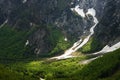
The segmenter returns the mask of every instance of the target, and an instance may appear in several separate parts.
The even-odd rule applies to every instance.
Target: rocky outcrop
[[[38,29],[33,33],[29,36],[30,46],[33,46],[33,49],[36,50],[36,49],[38,50],[37,53],[44,53],[50,51],[51,48],[47,47],[48,46],[46,45],[51,46],[50,43],[46,43],[45,38],[49,35],[46,30],[45,28],[42,29],[39,27],[43,26],[47,28],[47,26],[51,25],[51,24],[58,29],[60,29],[64,36],[65,36],[69,39],[67,40],[78,39],[79,39],[80,36],[84,34],[82,33],[89,30],[91,24],[92,26],[92,21],[89,21],[91,20],[81,18],[81,17],[70,10],[71,6],[72,8],[71,1],[72,0],[27,0],[27,1],[23,3],[23,0],[18,0],[20,1],[14,0],[1,0],[0,3],[1,4],[0,9],[1,10],[0,13],[1,19],[0,23],[2,24],[6,19],[8,19],[8,23],[7,24],[13,28],[17,29],[18,30],[30,30],[37,25],[38,25]]]
[[[95,33],[96,31],[95,36],[98,40],[99,39],[102,44],[105,45],[107,44],[112,45],[120,41],[120,13],[119,15],[120,11],[120,1],[116,0],[106,0],[106,2],[107,2],[104,10],[103,15],[99,23],[96,28]]]
[[[1,0],[0,3],[0,24],[1,24],[6,20],[8,19],[8,23],[7,24],[13,28],[24,31],[25,30],[29,31],[30,30],[33,28],[36,28],[36,24],[37,26],[37,30],[34,31],[28,38],[30,42],[30,46],[34,49],[35,53],[37,49],[37,54],[41,53],[45,53],[49,52],[49,51],[54,48],[49,47],[51,46],[51,42],[47,41],[45,41],[47,37],[48,35],[49,37],[50,32],[46,30],[47,26],[51,25],[62,31],[63,36],[64,36],[68,38],[68,41],[70,41],[74,39],[77,40],[83,36],[87,36],[90,33],[89,30],[92,25],[94,25],[92,17],[88,16],[88,17],[83,18],[80,16],[75,12],[70,9],[74,7],[77,5],[81,6],[79,8],[83,9],[85,13],[86,13],[89,8],[93,8],[96,10],[96,14],[99,21],[99,23],[96,28],[95,35],[101,42],[103,45],[108,43],[105,42],[107,42],[112,43],[113,41],[115,42],[119,41],[120,29],[120,24],[119,26],[120,21],[120,17],[119,12],[120,12],[119,8],[120,1],[114,0],[28,0],[24,2],[22,1],[24,0]],[[42,28],[40,27],[44,25],[45,28],[40,29]]]

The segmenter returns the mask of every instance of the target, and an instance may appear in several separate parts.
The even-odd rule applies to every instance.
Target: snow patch
[[[100,57],[102,56],[100,56],[86,60],[80,62],[80,64],[87,64],[93,61],[94,60],[95,60]]]
[[[86,15],[91,14],[89,15],[95,16],[96,14],[96,12],[94,8],[92,8],[88,9],[88,12],[86,14]]]
[[[25,46],[29,45],[29,40],[27,40],[25,44]]]
[[[71,2],[71,6],[72,5],[75,3]]]
[[[93,25],[90,29],[90,34],[85,38],[81,44],[74,49],[74,51],[76,51],[82,47],[88,42],[90,38],[94,33],[94,29],[98,23],[98,21],[96,17],[95,18],[96,12],[92,7],[92,9],[88,9],[88,11],[86,15],[90,14],[91,15],[92,15],[94,19],[95,25]],[[92,12],[91,13],[91,11],[92,11]]]
[[[31,21],[30,26],[33,26],[33,23]]]
[[[8,21],[8,20],[7,18],[1,26],[0,24],[0,28],[2,28]]]
[[[46,79],[40,78],[40,80],[44,80]]]
[[[70,49],[66,50],[64,54],[60,56],[54,57],[51,59],[56,59],[54,58],[59,59],[64,59],[73,57],[75,57],[71,55],[72,53],[76,51],[82,47],[88,42],[90,38],[94,33],[94,29],[98,23],[98,21],[96,17],[94,16],[96,16],[96,12],[94,8],[91,8],[87,10],[89,11],[85,14],[88,15],[92,15],[94,20],[95,25],[93,25],[90,29],[90,34],[83,40],[81,39],[73,44],[73,45]],[[114,51],[120,48],[120,42],[119,42],[114,45],[110,47],[111,46],[106,45],[101,51],[95,53],[89,54],[91,55],[102,54]],[[102,57],[102,55],[99,56],[94,58],[93,58],[83,62],[84,64],[85,62],[85,64],[90,62],[100,57]]]
[[[92,55],[101,54],[102,52],[102,54],[115,51],[116,50],[120,48],[120,42],[117,43],[110,47],[111,46],[106,45],[101,51],[91,54]]]
[[[64,40],[67,41],[68,41],[67,37],[65,37]]]
[[[107,45],[100,51],[95,53],[89,54],[90,55],[94,55],[101,54],[101,55],[96,56],[98,57],[93,58],[80,62],[80,64],[87,64],[92,61],[100,57],[103,57],[103,54],[107,53],[112,52],[120,48],[120,42],[117,43],[112,46],[111,47]]]
[[[21,1],[24,3],[25,3],[28,1],[26,0]]]
[[[94,16],[96,16],[96,12],[94,8],[88,9],[88,11],[85,15],[82,8],[82,10],[79,9],[79,6],[76,6],[75,9],[76,12],[79,12],[77,13],[83,17],[86,17],[84,16],[89,14],[93,16],[94,21],[95,25],[93,25],[90,29],[90,33],[84,40],[80,39],[80,40],[74,43],[74,44],[70,49],[66,50],[64,54],[60,56],[54,57],[52,59],[56,58],[57,59],[62,59],[74,57],[75,56],[70,55],[74,52],[75,52],[82,47],[88,42],[90,38],[94,33],[94,29],[98,23],[98,21],[96,17]]]
[[[85,34],[86,32],[87,31],[82,32]]]
[[[80,41],[75,42],[71,48],[65,51],[66,52],[62,55],[51,58],[52,59],[59,59],[57,60],[61,59],[65,59],[75,57],[71,55],[74,51],[75,52],[74,48],[76,48],[82,41],[82,39],[78,40]]]
[[[79,5],[76,6],[74,7],[76,8],[71,8],[71,10],[77,12],[80,16],[84,18],[85,16],[85,14],[82,8],[81,10]]]

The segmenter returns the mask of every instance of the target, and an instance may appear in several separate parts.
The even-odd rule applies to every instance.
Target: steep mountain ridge
[[[102,19],[101,19],[99,24],[97,26],[95,30],[96,30],[95,37],[97,37],[100,41],[102,44],[107,44],[112,45],[120,41],[120,13],[119,15],[120,11],[119,8],[120,8],[119,4],[120,6],[120,1],[116,0],[109,0],[106,5],[105,10],[103,14],[103,15]]]
[[[40,80],[120,80],[120,9],[120,0],[0,0],[0,80]]]
[[[57,38],[61,38],[62,43],[60,44],[66,43],[65,45],[71,44],[76,41],[83,37],[83,38],[90,34],[90,31],[89,31],[92,25],[95,25],[91,16],[88,16],[84,18],[83,17],[78,15],[76,12],[71,10],[71,8],[73,8],[77,5],[79,5],[78,9],[83,9],[83,12],[86,13],[89,8],[94,8],[96,11],[96,16],[98,19],[99,23],[96,27],[94,36],[93,37],[97,39],[99,39],[98,40],[102,46],[101,48],[105,46],[105,45],[118,42],[120,38],[119,37],[120,32],[119,27],[119,17],[120,19],[119,12],[119,6],[120,2],[116,0],[110,1],[112,0],[28,0],[24,2],[23,3],[23,0],[16,1],[18,0],[1,0],[0,3],[1,4],[0,7],[0,24],[2,24],[6,21],[4,20],[8,20],[7,25],[9,25],[9,27],[13,28],[19,31],[29,31],[34,28],[36,28],[35,31],[28,36],[26,42],[28,39],[30,48],[37,54],[42,54],[44,53],[45,55],[51,52],[53,53],[51,54],[58,53],[63,53],[60,51],[63,51],[68,48],[70,47],[70,45],[65,47],[64,50],[61,46],[61,49],[57,51],[57,48],[59,49],[59,47],[56,45],[61,42],[58,41],[60,40],[54,40]],[[63,36],[60,37],[60,36],[57,37],[54,35],[57,30],[58,35],[59,34]],[[55,30],[54,32],[51,32],[51,29]],[[107,30],[107,32],[105,31],[103,30]],[[51,34],[51,38],[49,37]],[[114,34],[112,33],[117,32]],[[114,5],[112,4],[113,2],[114,4]],[[111,22],[113,21],[114,23]],[[52,43],[55,42],[54,44]],[[56,51],[51,51],[54,50]],[[67,42],[66,40],[67,38]],[[96,50],[99,50],[100,48],[99,49]]]

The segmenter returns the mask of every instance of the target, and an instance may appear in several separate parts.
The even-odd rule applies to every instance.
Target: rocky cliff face
[[[60,31],[63,36],[63,37],[67,37],[68,41],[72,41],[72,39],[78,40],[80,37],[88,35],[90,27],[94,24],[90,16],[88,17],[83,18],[73,11],[70,9],[77,5],[81,6],[79,8],[83,9],[86,13],[89,8],[93,8],[95,9],[97,13],[97,17],[100,22],[98,23],[95,33],[96,31],[95,38],[96,36],[99,40],[100,38],[101,43],[106,44],[104,41],[111,43],[113,43],[110,41],[119,41],[120,27],[119,23],[120,23],[119,17],[120,18],[119,12],[120,12],[119,8],[120,1],[114,0],[29,0],[25,1],[21,0],[1,0],[0,3],[0,24],[1,24],[6,20],[8,19],[8,23],[7,24],[12,28],[14,28],[21,31],[28,31],[32,29],[33,28],[37,28],[28,38],[30,42],[30,46],[31,46],[35,53],[39,54],[40,53],[46,53],[51,51],[56,45],[55,44],[53,48],[52,43],[54,42],[48,41],[48,39],[51,33],[52,34],[48,28],[48,26],[53,26],[55,30],[60,30]],[[57,39],[55,43],[59,42],[57,41]]]
[[[104,11],[105,6],[107,2],[105,1],[107,0],[79,0],[78,3],[80,6],[80,8],[84,9],[84,10],[86,13],[89,8],[94,8],[96,10],[97,14],[97,18],[100,19],[101,18]]]
[[[104,10],[103,15],[100,21],[95,30],[96,34],[95,32],[95,37],[97,37],[100,41],[101,43],[105,45],[106,44],[112,45],[120,41],[120,13],[119,15],[120,11],[119,9],[120,7],[120,1],[116,0],[106,0],[106,2],[107,2]]]

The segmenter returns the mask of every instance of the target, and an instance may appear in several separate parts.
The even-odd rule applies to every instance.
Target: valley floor
[[[58,61],[52,60],[48,60],[44,59],[40,60],[24,61],[20,61],[4,63],[1,64],[5,66],[0,70],[1,75],[0,76],[4,76],[2,77],[0,77],[0,79],[5,80],[7,80],[3,77],[7,75],[10,77],[15,74],[19,75],[15,77],[16,79],[11,78],[11,80],[20,80],[19,78],[24,76],[24,80],[28,80],[30,78],[32,80],[39,80],[41,77],[41,79],[50,80],[119,80],[120,78],[120,72],[119,74],[120,68],[120,49],[117,50],[108,54],[105,54],[104,56],[97,59],[88,64],[81,64],[81,60],[82,61],[88,58],[88,57],[82,55],[81,57],[74,58],[63,60],[56,60]],[[10,73],[8,73],[8,71],[13,71]],[[28,77],[28,79],[25,78]],[[4,74],[3,72],[4,70]]]

